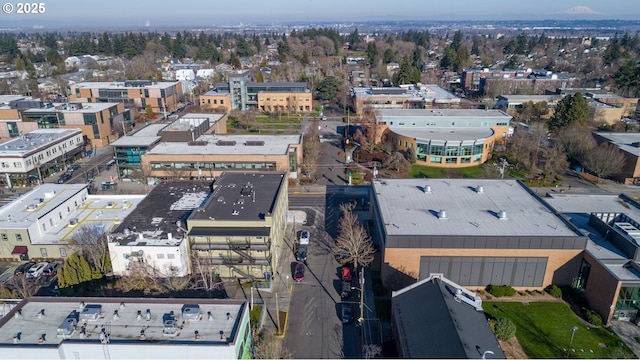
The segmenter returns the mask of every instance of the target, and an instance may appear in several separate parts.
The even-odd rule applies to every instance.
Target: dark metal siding
[[[420,278],[426,278],[432,273],[443,273],[444,276],[461,285],[467,286],[506,285],[521,287],[542,287],[547,265],[548,258],[544,257],[471,257],[421,256]]]
[[[423,235],[391,235],[386,237],[386,248],[452,248],[475,249],[577,249],[581,250],[585,249],[587,241],[587,237],[570,236],[562,237],[529,237],[507,236],[503,237],[487,236],[480,236],[476,237],[468,236],[445,236]]]

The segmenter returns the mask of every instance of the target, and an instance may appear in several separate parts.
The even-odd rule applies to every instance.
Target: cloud
[[[591,15],[595,14],[599,14],[600,13],[596,11],[589,7],[585,6],[575,6],[564,11],[565,14],[580,14],[582,15],[587,14]]]

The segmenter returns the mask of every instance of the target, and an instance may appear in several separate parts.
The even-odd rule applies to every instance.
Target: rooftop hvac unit
[[[482,185],[478,185],[476,188],[476,192],[479,193],[479,194],[484,192],[484,189]]]
[[[163,316],[163,336],[176,336],[178,332],[179,328],[174,316],[169,313],[165,313]]]
[[[89,304],[85,306],[80,314],[80,319],[90,321],[95,321],[99,319],[101,315],[102,309],[102,305],[98,304]]]
[[[439,220],[440,219],[447,219],[447,214],[445,210],[439,210],[437,214]]]
[[[506,211],[502,210],[499,210],[497,214],[498,218],[501,220],[506,220],[508,219]]]
[[[196,321],[200,319],[201,318],[200,307],[198,304],[185,304],[182,308],[182,315],[184,320],[189,320]]]
[[[72,335],[75,330],[76,327],[78,322],[76,318],[69,315],[59,326],[57,329],[57,336],[60,337],[67,337]]]
[[[432,189],[430,185],[427,185],[423,186],[423,192],[426,193],[431,193],[432,191]]]
[[[78,218],[73,218],[69,220],[69,225],[68,225],[69,227],[73,227],[77,226],[78,222]]]

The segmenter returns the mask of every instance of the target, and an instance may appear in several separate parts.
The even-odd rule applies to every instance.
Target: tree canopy
[[[567,95],[559,101],[555,108],[554,113],[548,123],[548,128],[553,131],[567,126],[571,124],[576,123],[584,125],[586,123],[589,112],[589,108],[585,99],[581,93],[578,92],[573,95]]]

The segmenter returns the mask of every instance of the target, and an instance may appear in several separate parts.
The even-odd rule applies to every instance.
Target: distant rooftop
[[[211,193],[211,183],[199,181],[170,181],[160,183],[140,202],[134,211],[129,214],[112,233],[111,241],[116,241],[123,245],[164,245],[173,242],[182,237],[181,231],[186,228],[186,220],[193,210],[201,205]],[[170,232],[175,240],[167,238]],[[143,237],[139,238],[141,233]]]
[[[451,127],[445,128],[440,128],[436,127],[427,129],[423,128],[416,129],[416,128],[396,126],[390,126],[394,133],[403,136],[420,140],[437,140],[450,142],[453,141],[460,141],[483,140],[492,137],[495,133],[490,127],[462,128]]]
[[[458,179],[386,179],[373,182],[374,189],[387,235],[498,236],[547,236],[564,237],[581,236],[575,230],[567,225],[547,207],[521,182],[514,180]]]
[[[72,102],[70,103],[52,103],[50,107],[35,108],[24,110],[24,113],[28,114],[35,113],[49,113],[53,112],[74,113],[94,113],[99,112],[112,107],[118,105],[118,103],[84,103]]]
[[[120,344],[142,344],[146,342],[174,343],[176,345],[188,345],[198,342],[210,345],[226,345],[237,340],[240,320],[245,317],[248,310],[247,301],[228,299],[166,299],[144,298],[91,298],[37,297],[24,300],[8,314],[0,320],[0,346],[19,346],[38,345],[40,336],[45,333],[45,346],[58,345],[67,341],[84,342],[88,344],[100,344],[101,327],[109,331],[109,343],[113,346]],[[14,344],[13,338],[17,333],[21,334],[18,344]],[[139,339],[143,328],[144,342]],[[131,357],[139,357],[143,355],[131,353]],[[197,341],[194,336],[196,332],[200,335]],[[146,319],[149,310],[149,320]]]
[[[594,133],[606,139],[610,142],[616,145],[621,150],[635,156],[640,156],[640,133],[622,133],[600,132],[596,132]]]
[[[507,121],[513,117],[500,110],[465,109],[433,109],[435,110],[427,109],[380,109],[378,111],[382,118],[386,119],[395,117],[410,118],[448,117],[453,118],[455,117],[460,118],[495,118],[506,119]]]
[[[302,140],[302,135],[202,135],[196,139],[196,145],[185,142],[163,142],[145,153],[148,155],[159,154],[227,154],[250,155],[258,154],[273,155],[287,155],[290,145],[300,144]]]
[[[386,97],[393,96],[429,100],[439,101],[444,100],[461,100],[457,96],[436,85],[430,84],[421,84],[417,85],[396,87],[379,87],[363,88],[355,87],[351,89],[356,98],[381,97]]]
[[[38,129],[29,132],[21,136],[13,138],[1,144],[0,145],[0,156],[23,156],[39,148],[48,146],[53,143],[67,137],[75,135],[81,135],[81,129]]]
[[[111,89],[134,88],[152,88],[165,89],[176,85],[179,81],[169,82],[159,82],[144,80],[130,80],[126,81],[100,82],[82,82],[71,85],[76,88],[90,88]]]
[[[199,220],[209,220],[264,221],[265,216],[271,216],[277,197],[280,193],[283,182],[287,180],[284,173],[268,172],[224,172],[214,183],[214,191],[202,207],[202,211],[196,211],[191,214],[190,219]]]

